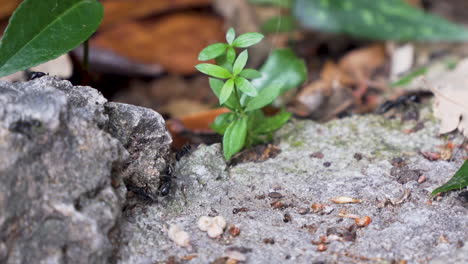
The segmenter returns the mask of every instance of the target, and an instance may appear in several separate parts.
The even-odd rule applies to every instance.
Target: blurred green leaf
[[[216,132],[222,135],[224,134],[226,130],[229,125],[234,119],[236,116],[234,113],[230,112],[229,113],[225,113],[220,115],[216,117],[215,121],[211,124],[211,128]]]
[[[247,119],[249,119],[245,116],[229,124],[224,134],[223,141],[223,149],[224,155],[226,160],[229,160],[231,157],[242,149],[245,143],[247,132]]]
[[[337,33],[345,33],[359,37],[372,39],[406,41],[410,40],[427,41],[468,41],[468,32],[465,27],[449,22],[444,19],[437,16],[426,13],[419,9],[412,6],[401,0],[309,0],[295,0],[293,6],[293,12],[297,19],[306,27],[323,31]]]
[[[251,97],[254,97],[258,95],[258,93],[254,86],[246,79],[242,77],[236,77],[235,79],[235,83],[238,88],[245,94]]]
[[[416,77],[426,74],[428,70],[428,67],[422,67],[406,75],[399,80],[391,84],[392,87],[403,86],[405,86],[411,83]]]
[[[97,29],[103,17],[103,8],[101,4],[94,0],[52,0],[46,1],[28,0],[24,0],[16,10],[10,19],[9,24],[0,42],[0,77],[22,70],[29,68],[56,58],[65,53],[75,48],[84,41],[88,39]]]
[[[292,50],[288,49],[279,49],[272,52],[265,63],[260,70],[262,77],[252,80],[253,86],[260,92],[267,87],[275,83],[278,84],[282,84],[281,90],[279,94],[281,94],[287,91],[298,87],[304,82],[307,76],[307,70],[304,61],[296,56]],[[244,98],[244,100],[249,100],[249,98]]]
[[[262,108],[263,107],[270,104],[280,95],[282,88],[284,85],[284,81],[282,82],[276,82],[271,84],[267,87],[261,90],[259,94],[255,97],[248,101],[245,111],[250,111]]]
[[[209,83],[212,90],[218,99],[219,98],[220,98],[222,87],[223,87],[225,82],[222,81],[218,79],[213,78],[209,78]],[[225,106],[234,111],[235,109],[239,109],[241,107],[240,106],[233,93],[231,95],[228,100],[224,103]]]
[[[253,32],[251,33],[246,33],[241,35],[237,38],[234,41],[232,45],[233,47],[242,48],[246,48],[256,44],[260,42],[264,37],[265,36],[259,33]]]
[[[266,34],[279,33],[285,33],[294,31],[296,28],[296,21],[294,17],[290,16],[274,16],[265,21],[261,26],[261,31]]]
[[[231,66],[234,62],[236,59],[236,52],[234,48],[233,47],[229,47],[227,53],[226,57],[227,61],[227,63],[228,63],[230,67],[226,69],[229,69],[233,66]]]
[[[230,78],[232,76],[230,72],[224,68],[217,65],[205,63],[201,64],[199,64],[195,66],[196,69],[203,73],[213,77],[224,79]]]
[[[433,195],[437,195],[438,193],[450,191],[450,190],[461,189],[467,186],[468,186],[468,161],[467,159],[461,167],[449,181],[442,186],[435,189],[431,194]]]
[[[205,48],[201,51],[197,60],[204,61],[210,60],[221,56],[224,52],[225,54],[227,47],[230,46],[224,43],[216,43],[211,45],[210,45]]]
[[[227,32],[226,36],[226,40],[230,46],[232,44],[235,38],[236,34],[234,28],[230,28]]]
[[[248,59],[248,52],[249,51],[245,50],[244,51],[240,53],[233,66],[233,75],[237,75],[242,71],[246,64]]]
[[[294,0],[249,0],[250,3],[260,5],[267,5],[278,6],[284,8],[290,8],[292,5],[292,1]]]
[[[230,79],[226,81],[226,82],[222,87],[219,99],[221,105],[225,103],[231,95],[234,87],[234,80],[232,79]]]
[[[254,79],[259,78],[263,75],[260,72],[254,69],[245,69],[241,71],[239,75],[245,78],[250,79]]]
[[[282,127],[290,118],[292,114],[284,110],[281,111],[281,112],[271,117],[267,117],[262,120],[263,121],[258,124],[258,126],[254,127],[254,132],[260,134],[271,133]]]

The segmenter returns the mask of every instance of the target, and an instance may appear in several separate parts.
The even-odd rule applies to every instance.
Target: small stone
[[[267,244],[271,244],[271,245],[275,244],[275,240],[272,238],[265,238],[264,240],[263,238],[263,243]]]
[[[317,251],[322,252],[326,251],[327,250],[327,246],[326,245],[321,243],[321,245],[320,243],[317,247]]]
[[[234,208],[232,211],[233,214],[237,214],[241,212],[248,212],[249,210],[248,208],[242,207],[240,208]]]
[[[330,162],[326,162],[322,164],[324,165],[322,166],[329,167],[330,167],[332,163]]]
[[[300,215],[304,215],[308,213],[309,213],[309,208],[300,208],[298,211],[298,212]]]
[[[321,159],[324,158],[324,154],[321,152],[315,152],[309,155],[311,156],[309,157]]]
[[[363,157],[361,153],[355,153],[353,157],[358,161],[362,160]]]
[[[241,232],[240,228],[236,227],[235,225],[231,225],[228,230],[231,236],[235,237],[239,236],[240,232]]]
[[[285,208],[285,207],[284,203],[283,203],[279,201],[276,201],[270,204],[274,209],[281,209]]]
[[[277,192],[270,192],[268,195],[268,197],[276,199],[282,198],[283,196],[281,193]]]
[[[283,222],[288,223],[292,221],[292,218],[290,214],[289,213],[285,213],[283,217]]]
[[[242,253],[238,251],[232,250],[226,250],[224,256],[225,257],[238,261],[242,261],[243,262],[247,260],[247,257]]]
[[[170,225],[170,227],[168,231],[168,235],[170,239],[176,243],[178,245],[182,247],[187,247],[189,246],[190,238],[189,234],[181,229],[179,226],[175,225]]]

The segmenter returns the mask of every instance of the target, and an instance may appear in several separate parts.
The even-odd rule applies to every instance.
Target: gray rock
[[[109,118],[108,131],[116,138],[117,138],[130,154],[131,160],[123,175],[125,181],[127,185],[143,190],[150,198],[157,199],[158,191],[160,172],[165,170],[166,164],[166,159],[169,155],[170,147],[172,140],[165,127],[165,122],[161,115],[151,109],[124,104],[118,103],[107,103],[105,107]]]
[[[161,117],[152,111],[120,104],[110,104],[106,107],[107,101],[99,92],[89,87],[73,87],[69,82],[50,77],[45,77],[29,82],[12,84],[0,81],[0,263],[107,263],[112,256],[114,248],[108,235],[118,233],[118,223],[125,200],[126,188],[122,181],[125,171],[138,170],[132,158],[137,158],[143,168],[147,170],[153,165],[157,169],[166,166],[162,158],[166,154],[170,140]],[[154,178],[157,173],[153,173],[148,176],[148,184],[156,184]],[[125,117],[125,111],[131,113],[128,120],[119,120]],[[126,121],[135,122],[136,126],[124,125]],[[137,153],[135,146],[141,146],[141,153]],[[151,146],[156,149],[148,151]]]
[[[176,167],[177,191],[169,200],[156,204],[141,204],[126,211],[122,225],[121,248],[117,255],[117,263],[163,263],[172,256],[179,261],[185,256],[196,254],[190,263],[210,263],[234,248],[247,256],[247,263],[354,263],[359,262],[382,263],[405,260],[409,263],[427,262],[446,255],[446,263],[463,263],[467,256],[466,248],[460,249],[468,240],[468,209],[464,200],[459,197],[461,191],[454,191],[433,200],[428,193],[448,180],[461,165],[460,157],[456,162],[430,161],[421,156],[420,151],[437,151],[439,146],[446,143],[446,139],[437,136],[437,125],[428,111],[422,111],[421,116],[425,124],[424,128],[414,133],[404,133],[405,129],[414,127],[415,121],[388,120],[379,116],[354,117],[335,121],[322,125],[307,121],[292,121],[276,135],[276,142],[282,150],[278,156],[262,163],[245,163],[230,167],[226,166],[219,144],[200,148],[180,161]],[[240,227],[240,235],[234,238],[226,230],[221,238],[211,239],[197,227],[198,218],[205,215],[222,215],[230,225]],[[167,237],[167,229],[170,224],[176,224],[191,235],[191,248],[180,248]],[[333,204],[330,199],[339,195],[362,199],[362,204]],[[369,225],[361,228],[355,226],[355,221],[343,214],[370,217],[372,221]],[[303,208],[310,208],[313,203],[326,203],[327,212],[305,213]],[[323,235],[327,238],[326,250],[322,252],[310,241],[319,241]],[[281,193],[282,198],[267,197],[270,192]],[[324,153],[322,159],[309,156],[317,152]],[[418,184],[416,176],[426,176],[426,181]],[[395,163],[395,158],[401,158],[399,164]],[[395,166],[402,166],[401,170],[396,171]]]

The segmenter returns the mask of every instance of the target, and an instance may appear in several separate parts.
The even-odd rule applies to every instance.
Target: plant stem
[[[88,71],[89,63],[89,39],[88,39],[84,42],[83,47],[83,68],[86,72]]]

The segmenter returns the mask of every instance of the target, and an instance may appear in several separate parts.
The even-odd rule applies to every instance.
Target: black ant
[[[421,102],[423,98],[425,98],[429,97],[433,95],[433,93],[429,91],[413,91],[415,92],[410,92],[401,96],[394,100],[389,100],[385,102],[381,105],[378,108],[375,112],[378,114],[383,114],[389,111],[394,108],[396,108],[400,106],[407,106],[411,104],[412,103],[419,103]]]
[[[174,172],[174,167],[173,163],[170,163],[166,168],[165,173],[160,175],[160,181],[158,189],[158,195],[161,196],[167,196],[170,192],[172,185],[174,177],[175,179]],[[191,145],[187,144],[186,144],[175,154],[175,158],[178,162],[184,156],[191,152]]]
[[[40,78],[44,76],[49,75],[43,72],[38,72],[26,70],[26,72],[25,70],[26,76],[28,80],[32,80]]]

